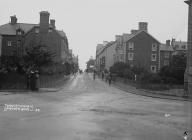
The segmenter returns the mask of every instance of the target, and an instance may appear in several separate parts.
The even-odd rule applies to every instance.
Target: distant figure
[[[95,81],[96,72],[94,69],[93,74],[93,78]]]
[[[109,87],[111,85],[112,77],[111,71],[110,73],[109,71],[108,77]]]
[[[104,71],[102,71],[102,81],[104,78]]]

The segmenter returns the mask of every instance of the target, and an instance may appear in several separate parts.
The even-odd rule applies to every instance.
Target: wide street
[[[191,102],[154,98],[132,94],[118,89],[112,85],[110,86],[100,79],[93,80],[93,75],[84,73],[68,81],[64,86],[62,90],[55,92],[32,92],[12,94],[5,95],[0,92],[0,140],[183,140],[183,131],[190,129],[191,121]],[[31,105],[40,110],[36,111],[21,111],[9,110],[5,111],[5,105]]]

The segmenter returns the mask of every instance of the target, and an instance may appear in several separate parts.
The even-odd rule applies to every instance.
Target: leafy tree
[[[55,53],[47,50],[47,47],[42,45],[39,45],[29,48],[26,49],[26,55],[24,56],[25,64],[28,68],[31,67],[39,69],[40,67],[45,66],[52,63],[53,61],[53,57],[55,57]]]
[[[166,66],[161,69],[159,75],[161,76],[165,83],[172,83],[179,84],[183,84],[184,78],[184,74],[186,67],[186,63],[187,61],[186,56],[183,52],[182,54],[174,55],[172,58],[169,66]]]
[[[126,69],[130,69],[130,66],[122,62],[118,62],[116,63],[111,67],[110,68],[110,72],[115,73],[119,76],[122,77],[124,76],[125,72]]]

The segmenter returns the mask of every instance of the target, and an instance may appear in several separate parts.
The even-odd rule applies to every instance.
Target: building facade
[[[188,49],[187,47],[187,43],[188,42],[184,41],[179,40],[181,41],[176,41],[176,39],[172,39],[171,44],[172,48],[173,47],[175,54],[181,53],[185,53],[186,54]]]
[[[140,30],[134,35],[126,42],[126,63],[130,65],[132,67],[141,67],[147,70],[147,71],[155,73],[160,69],[159,64],[159,49],[160,43],[153,37],[150,34],[143,30]]]
[[[55,57],[53,58],[54,62],[59,63],[64,63],[69,55],[68,48],[68,40],[66,35],[63,31],[59,30],[56,29],[55,24],[55,20],[53,19],[49,20],[49,16],[50,16],[49,12],[45,11],[41,11],[43,12],[40,12],[40,20],[39,24],[18,23],[17,21],[17,17],[15,16],[11,16],[11,22],[0,26],[0,51],[1,56],[12,56],[23,57],[26,53],[26,49],[29,48],[33,47],[37,45],[42,45],[47,46],[47,50],[52,52],[55,53]]]
[[[116,42],[114,41],[110,41],[112,42],[104,42],[104,44],[98,44],[96,52],[96,67],[98,71],[108,70],[109,71],[111,66],[115,63],[116,51]]]
[[[66,59],[68,56],[69,49],[68,48],[68,41],[66,36],[64,32],[56,29],[55,24],[55,20],[51,19],[49,23],[49,12],[45,11],[41,11],[43,12],[40,12],[40,24],[36,26],[35,26],[25,35],[25,39],[24,48],[30,48],[34,46],[41,45],[43,45],[47,47],[47,50],[53,52],[55,55],[54,59],[53,57],[54,62],[59,63],[64,63]]]
[[[167,39],[166,44],[160,44],[160,69],[165,66],[168,66],[169,65],[174,51],[173,47],[170,43],[170,40],[168,40]]]
[[[138,26],[138,30],[131,30],[130,34],[125,33],[122,35],[116,35],[115,37],[115,41],[105,44],[105,43],[97,45],[96,56],[96,63],[99,70],[103,70],[105,69],[109,70],[112,65],[117,62],[121,62],[129,64],[132,67],[141,67],[151,72],[156,73],[160,68],[160,52],[159,54],[160,46],[160,42],[148,33],[148,23],[146,22],[139,22]]]
[[[16,16],[11,16],[11,20],[10,23],[5,24],[0,26],[0,32],[1,40],[0,44],[1,48],[1,56],[11,56],[15,55],[19,57],[22,57],[24,54],[24,46],[23,48],[24,38],[25,34],[29,32],[28,31],[32,29],[36,24],[18,23],[17,20]]]

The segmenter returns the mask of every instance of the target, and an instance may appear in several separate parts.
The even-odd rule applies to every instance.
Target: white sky
[[[86,64],[85,63],[91,56],[95,56],[96,49],[96,45],[105,41],[111,41],[115,40],[115,35],[125,33],[129,33],[131,29],[138,29],[138,22],[148,22],[148,29],[149,33],[164,44],[166,39],[170,39],[173,37],[179,40],[187,41],[187,23],[188,7],[183,1],[185,0],[0,0],[0,25],[4,24],[10,21],[10,15],[16,15],[18,19],[18,22],[31,23],[39,23],[39,11],[50,11],[50,18],[56,19],[56,29],[62,29],[66,33],[69,41],[69,48],[73,49],[74,54],[79,56],[79,63],[81,68],[85,68]]]

